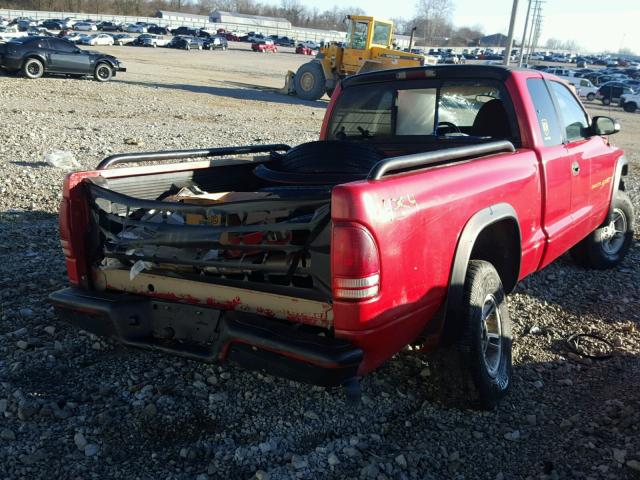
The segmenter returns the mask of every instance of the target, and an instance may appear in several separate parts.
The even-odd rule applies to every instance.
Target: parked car
[[[73,28],[78,31],[98,31],[97,26],[93,23],[83,22],[79,22],[75,24]]]
[[[122,62],[110,55],[80,49],[68,41],[54,37],[23,37],[12,40],[4,45],[0,45],[0,66],[8,71],[16,72],[21,71],[24,77],[32,79],[39,78],[47,73],[77,75],[92,75],[97,80],[103,82],[107,81],[114,77],[117,72],[125,72],[126,70]]]
[[[42,22],[41,26],[47,29],[52,30],[62,30],[64,29],[64,25],[62,21],[60,20],[46,20]]]
[[[135,37],[132,37],[131,35],[124,33],[118,33],[120,34],[115,34],[113,35],[114,45],[122,46],[124,45],[128,45],[135,41]]]
[[[430,352],[431,381],[437,381],[452,404],[493,409],[519,377],[512,367],[513,335],[507,296],[523,278],[546,267],[570,249],[575,262],[595,270],[618,267],[633,244],[634,209],[621,181],[631,165],[622,151],[601,137],[615,134],[621,128],[613,119],[602,116],[591,118],[565,83],[537,71],[478,66],[426,66],[420,76],[417,68],[350,76],[342,80],[325,115],[319,140],[294,147],[266,145],[222,149],[224,155],[281,153],[275,161],[191,162],[112,169],[113,156],[89,171],[72,173],[65,178],[60,213],[60,231],[70,286],[49,296],[59,316],[89,333],[114,337],[124,344],[214,362],[232,360],[243,367],[325,386],[344,385],[357,393],[359,377],[373,371],[414,341]],[[148,153],[145,160],[184,158],[189,152]],[[460,107],[455,115],[439,100],[446,97]],[[137,270],[142,261],[151,262],[152,271]],[[202,256],[202,241],[212,251]],[[176,194],[176,184],[188,186]],[[566,107],[559,116],[558,103]]]
[[[243,40],[241,40],[242,35],[236,32],[231,32],[227,31],[222,35],[229,41],[234,41],[238,42]]]
[[[114,46],[114,40],[111,35],[102,33],[103,34],[94,34],[81,40],[82,41],[78,42],[84,45],[97,46]]]
[[[113,22],[105,21],[101,22],[100,22],[96,25],[98,29],[98,30],[103,31],[112,31],[110,32],[122,31],[122,26]]]
[[[625,111],[631,113],[635,112],[640,106],[640,93],[624,93],[620,98],[620,104]]]
[[[0,17],[0,27],[5,27],[9,25],[9,21],[8,19],[4,17]]]
[[[261,33],[257,32],[248,32],[246,41],[253,43],[256,43],[260,41],[267,40],[267,37]]]
[[[268,53],[266,52],[277,53],[277,47],[272,40],[261,40],[252,43],[251,48],[255,52]]]
[[[277,46],[283,46],[292,47],[296,46],[296,44],[295,40],[286,36],[282,36],[272,35],[271,38]]]
[[[168,44],[170,40],[166,39],[159,35],[150,34],[146,34],[142,41],[142,46],[146,46],[155,48],[160,47],[164,47]]]
[[[63,39],[75,44],[77,44],[82,43],[83,39],[91,37],[87,34],[82,34],[78,32],[73,32],[63,37]]]
[[[563,79],[571,83],[575,86],[580,97],[583,97],[590,101],[594,101],[598,88],[589,81],[588,79],[572,77],[564,77]]]
[[[26,19],[21,19],[17,21],[17,25],[19,30],[22,31],[26,31],[31,27],[36,27],[38,22],[34,20],[29,18],[24,18]]]
[[[171,34],[171,30],[167,27],[160,26],[156,25],[152,25],[154,26],[148,27],[148,33],[159,35],[169,35]]]
[[[601,84],[596,93],[595,98],[601,101],[603,105],[608,105],[612,103],[619,103],[622,95],[635,93],[633,89],[621,82],[613,81]]]
[[[182,26],[173,30],[172,33],[175,36],[191,36],[195,37],[198,36],[198,29],[193,28],[184,26]]]
[[[315,50],[319,50],[320,47],[319,46],[316,42],[308,40],[306,41],[298,42],[298,45],[302,45],[304,47],[311,48],[309,49]]]
[[[227,50],[228,46],[228,41],[224,36],[216,35],[211,37],[204,40],[203,48],[210,50]]]
[[[318,51],[304,46],[300,44],[296,47],[295,52],[296,54],[309,55],[314,55],[318,53]]]
[[[129,33],[147,33],[147,27],[143,25],[137,24],[128,24],[123,30]]]
[[[204,48],[204,40],[194,36],[175,36],[165,47],[179,49],[190,50],[194,49],[201,50]]]

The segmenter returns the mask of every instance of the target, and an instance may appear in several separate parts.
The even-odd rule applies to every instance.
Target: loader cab
[[[363,16],[347,16],[347,34],[344,46],[343,61],[343,72],[348,75],[358,72],[364,63],[372,57],[372,48],[391,49],[392,45],[393,23],[389,21],[377,19],[373,17]]]
[[[382,20],[366,16],[347,16],[347,34],[344,47],[348,49],[361,50],[369,50],[372,46],[376,46],[384,48],[391,48],[392,44],[393,22]]]

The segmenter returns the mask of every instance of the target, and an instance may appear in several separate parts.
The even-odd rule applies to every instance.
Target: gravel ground
[[[191,89],[161,81],[154,87],[144,86],[143,70],[148,61],[127,59],[131,73],[110,84],[52,78],[34,81],[0,75],[0,317],[0,478],[247,479],[330,478],[609,479],[640,478],[640,243],[635,245],[625,262],[614,271],[594,272],[579,269],[564,258],[522,282],[508,300],[514,327],[515,386],[496,412],[450,410],[438,403],[426,358],[408,348],[363,381],[363,402],[355,406],[346,403],[342,392],[302,385],[225,365],[215,366],[120,347],[59,322],[45,300],[48,293],[67,284],[59,245],[56,214],[63,172],[43,162],[44,155],[55,150],[71,151],[84,168],[91,168],[104,156],[112,152],[279,142],[296,144],[316,138],[326,103],[303,103],[267,92],[207,85],[203,76]],[[615,353],[609,360],[589,361],[566,352],[562,340],[574,332],[597,332],[615,344]],[[636,171],[640,163],[640,116],[616,111],[625,131],[613,139],[626,149]],[[626,185],[637,208],[640,204],[640,178],[634,169]],[[592,105],[593,115],[609,110]]]

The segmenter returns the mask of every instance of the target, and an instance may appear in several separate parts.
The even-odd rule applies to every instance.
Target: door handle
[[[580,170],[580,166],[578,162],[576,161],[575,160],[572,164],[572,168],[571,166],[573,176],[577,176],[579,174]]]

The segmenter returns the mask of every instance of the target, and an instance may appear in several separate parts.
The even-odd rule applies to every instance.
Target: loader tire
[[[295,75],[294,82],[296,94],[301,99],[314,101],[319,99],[325,94],[326,84],[326,80],[322,66],[319,62],[313,61],[300,66]]]

